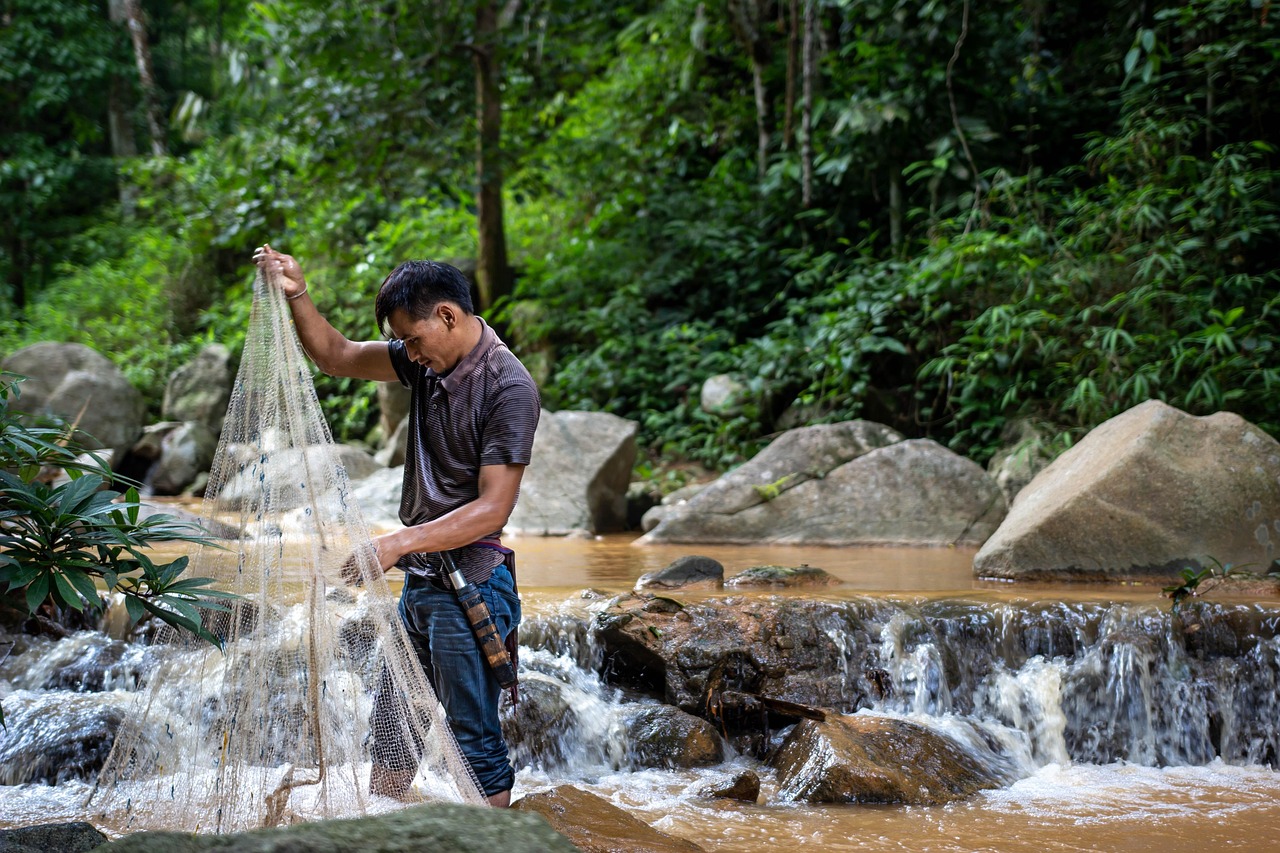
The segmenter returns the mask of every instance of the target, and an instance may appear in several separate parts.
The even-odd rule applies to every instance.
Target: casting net
[[[243,356],[203,504],[205,520],[238,525],[244,536],[196,550],[186,576],[214,578],[218,588],[239,594],[226,613],[207,612],[205,625],[223,640],[224,650],[164,627],[149,650],[157,662],[123,725],[88,803],[92,814],[121,830],[162,829],[220,833],[322,818],[355,816],[398,808],[404,802],[368,793],[375,749],[380,767],[419,768],[408,799],[484,803],[475,778],[458,748],[396,612],[396,599],[376,561],[371,540],[321,410],[283,293],[258,274]],[[374,696],[392,697],[393,713],[373,714]],[[347,585],[356,572],[362,584]]]

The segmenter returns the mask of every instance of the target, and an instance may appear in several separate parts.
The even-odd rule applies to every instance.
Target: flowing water
[[[520,554],[519,578],[527,612],[521,661],[528,678],[555,679],[571,699],[578,724],[557,741],[552,759],[517,753],[517,796],[568,782],[605,797],[665,832],[689,839],[712,851],[757,851],[785,845],[829,851],[1199,851],[1210,849],[1280,850],[1280,774],[1275,773],[1280,689],[1280,601],[1222,602],[1239,636],[1203,635],[1214,654],[1190,655],[1170,638],[1169,602],[1152,586],[1033,586],[975,582],[970,569],[973,551],[959,549],[753,548],[700,546],[633,546],[631,536],[596,539],[522,539],[511,542]],[[814,565],[840,578],[841,586],[786,594],[829,600],[837,646],[870,645],[898,689],[875,712],[908,717],[964,741],[975,736],[1001,745],[1018,781],[950,806],[799,805],[783,801],[769,769],[745,754],[699,771],[638,769],[628,761],[620,725],[621,691],[601,682],[592,666],[600,657],[584,627],[603,598],[581,596],[584,589],[617,594],[631,589],[637,577],[692,552],[721,560],[728,575],[760,564]],[[63,766],[92,762],[95,739],[149,667],[148,650],[85,634],[0,661],[0,690],[10,727],[0,734],[0,827],[83,817],[84,782],[8,785],[6,762],[45,760]],[[749,768],[763,780],[760,804],[701,799],[698,790]],[[57,751],[48,723],[55,718],[74,719],[81,752]],[[76,671],[95,658],[103,658],[90,692],[72,692]],[[678,594],[693,600],[713,593]]]

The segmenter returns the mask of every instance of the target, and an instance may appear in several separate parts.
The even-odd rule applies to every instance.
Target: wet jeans
[[[454,590],[442,589],[420,576],[406,574],[399,611],[428,679],[446,711],[448,721],[461,750],[471,766],[486,797],[512,788],[514,774],[500,726],[498,713],[501,688],[481,650]],[[502,638],[519,624],[521,610],[510,573],[504,564],[494,568],[491,579],[478,587]]]

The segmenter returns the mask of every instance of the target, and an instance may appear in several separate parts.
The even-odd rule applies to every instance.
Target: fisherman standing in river
[[[443,705],[456,740],[491,805],[509,806],[514,773],[499,723],[501,687],[450,584],[445,561],[452,559],[467,582],[479,590],[500,637],[513,637],[521,616],[509,552],[498,539],[515,505],[523,472],[529,462],[540,409],[539,393],[529,373],[484,320],[474,313],[468,281],[454,266],[430,261],[406,261],[383,281],[374,305],[378,328],[389,335],[386,341],[350,341],[317,311],[298,261],[265,245],[253,255],[258,267],[281,284],[305,352],[326,375],[401,382],[412,391],[400,518],[405,528],[373,538],[382,571],[397,567],[406,573],[399,611],[426,674]],[[371,725],[374,740],[370,792],[405,799],[418,770],[416,750],[387,738],[389,716],[401,711],[387,684],[375,696]]]

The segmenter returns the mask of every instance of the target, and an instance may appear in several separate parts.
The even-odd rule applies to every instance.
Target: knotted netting
[[[378,565],[369,534],[320,406],[283,292],[257,274],[253,306],[242,359],[201,511],[206,519],[239,527],[243,537],[196,549],[186,576],[215,578],[217,588],[238,594],[226,613],[208,612],[205,627],[223,639],[223,650],[165,626],[150,650],[159,661],[121,728],[89,801],[91,812],[122,830],[157,829],[227,832],[314,819],[355,816],[393,809],[404,802],[369,794],[371,764],[418,769],[409,799],[485,803],[471,769],[463,758],[396,611],[396,599]],[[373,715],[375,693],[394,698],[395,713]],[[358,575],[359,588],[346,583]]]

